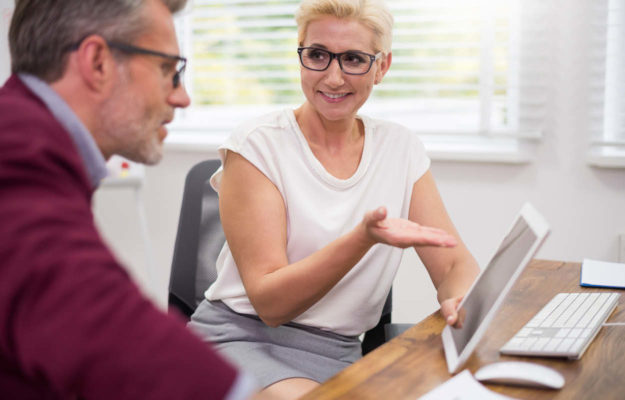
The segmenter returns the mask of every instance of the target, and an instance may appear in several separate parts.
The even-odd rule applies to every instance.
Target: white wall
[[[588,93],[586,62],[587,17],[589,0],[553,0],[552,26],[558,36],[553,58],[553,87],[547,112],[549,117],[543,141],[537,144],[534,163],[523,165],[485,164],[454,162],[433,162],[432,169],[449,212],[462,236],[481,264],[486,263],[523,202],[530,201],[543,213],[551,225],[553,231],[538,255],[542,258],[572,261],[580,261],[585,257],[616,261],[618,252],[617,234],[625,233],[625,170],[598,169],[586,166],[585,159],[588,140],[587,129],[589,118],[586,102]],[[145,203],[156,262],[154,299],[164,305],[184,179],[191,165],[215,154],[178,151],[169,149],[160,165],[146,169]],[[94,200],[97,220],[105,236],[144,288],[147,277],[138,219],[132,190],[121,188],[107,188],[97,192]],[[400,322],[416,322],[437,308],[434,291],[427,275],[418,264],[415,256],[409,253],[402,264],[395,286],[394,320]],[[0,78],[6,77],[8,70],[5,54],[0,46]]]

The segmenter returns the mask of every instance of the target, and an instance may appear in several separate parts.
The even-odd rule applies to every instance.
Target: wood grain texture
[[[580,263],[533,260],[523,273],[509,294],[476,350],[463,367],[474,373],[483,365],[498,361],[520,360],[538,363],[552,367],[562,373],[567,383],[562,390],[535,389],[500,385],[487,385],[488,389],[521,399],[625,399],[625,326],[603,327],[580,360],[507,356],[500,355],[498,350],[508,340],[558,292],[599,292],[616,290],[583,288],[579,286]],[[449,379],[440,335],[445,323],[437,311],[398,337],[380,347],[302,398],[307,400],[332,399],[381,399],[385,400],[408,399],[414,400]],[[618,307],[607,321],[625,322],[625,296],[621,296]]]

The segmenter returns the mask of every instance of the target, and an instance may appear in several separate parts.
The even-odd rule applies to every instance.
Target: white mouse
[[[539,364],[517,361],[510,361],[506,362],[499,362],[483,366],[474,374],[475,378],[480,381],[486,381],[496,383],[556,389],[562,388],[565,382],[564,378],[560,373],[553,369]]]

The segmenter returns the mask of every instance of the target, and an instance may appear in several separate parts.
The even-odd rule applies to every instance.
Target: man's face
[[[119,79],[110,96],[101,109],[101,119],[112,151],[131,160],[151,165],[157,163],[162,157],[163,142],[167,134],[165,125],[173,120],[175,107],[188,107],[190,100],[182,84],[174,88],[172,79],[176,69],[176,61],[162,57],[142,54],[129,55],[125,60],[118,63]],[[147,31],[130,44],[139,47],[177,56],[179,52],[172,17],[166,6],[159,0],[148,0],[144,7],[144,15],[147,20]]]

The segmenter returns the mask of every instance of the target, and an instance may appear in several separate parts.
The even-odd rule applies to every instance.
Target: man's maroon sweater
[[[91,208],[92,189],[82,161],[69,135],[38,98],[25,87],[17,76],[12,76],[0,90],[0,399],[66,399],[75,398],[116,400],[127,399],[222,399],[235,379],[237,372],[184,327],[183,323],[159,311],[143,297],[103,242],[95,226]]]

